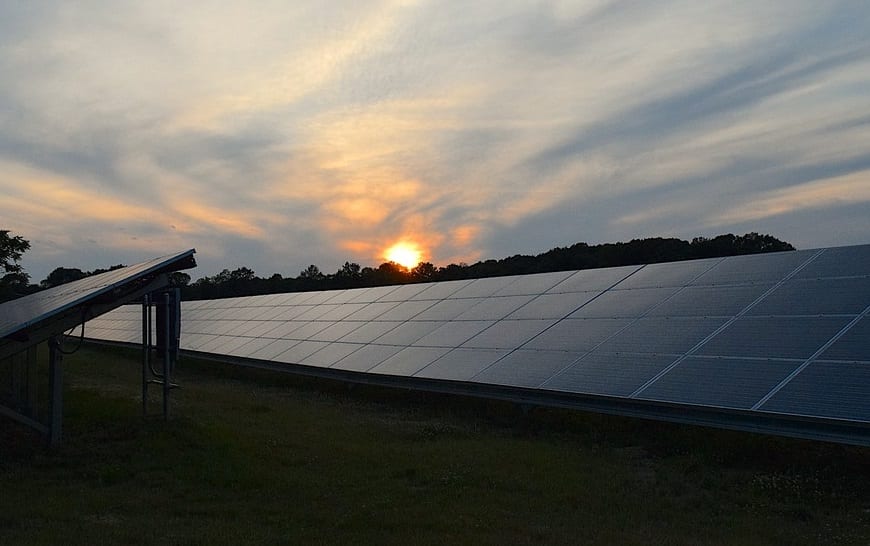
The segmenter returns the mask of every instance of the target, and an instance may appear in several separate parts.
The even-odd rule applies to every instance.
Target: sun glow
[[[422,260],[422,252],[416,244],[407,242],[399,242],[389,248],[385,251],[384,256],[388,261],[396,263],[410,270],[418,265]]]

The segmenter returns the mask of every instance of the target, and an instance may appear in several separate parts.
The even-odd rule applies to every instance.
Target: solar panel
[[[48,321],[53,317],[79,305],[142,279],[161,273],[195,266],[193,259],[194,249],[176,254],[157,258],[144,262],[95,275],[35,293],[0,304],[0,338],[5,338]]]
[[[870,439],[870,245],[577,271],[253,298],[184,303],[184,312],[192,318],[183,328],[182,347],[204,353],[209,347],[251,360],[293,364],[299,373],[361,372],[360,380],[508,398],[683,421],[866,444]],[[98,334],[123,338],[124,316],[119,312],[99,324]],[[222,349],[213,338],[226,340]]]
[[[0,413],[44,434],[50,446],[56,446],[61,440],[63,415],[63,385],[62,376],[63,332],[90,319],[95,330],[90,335],[125,343],[139,342],[144,345],[142,391],[143,414],[146,408],[147,394],[146,363],[151,351],[150,339],[143,343],[141,315],[128,308],[117,309],[127,302],[142,298],[149,309],[153,298],[160,302],[158,312],[165,326],[162,349],[163,368],[160,377],[163,388],[163,417],[168,417],[168,395],[170,387],[170,373],[177,350],[172,346],[177,337],[168,335],[173,324],[178,324],[177,292],[165,290],[170,283],[167,273],[195,266],[194,249],[94,275],[0,304],[0,359],[12,358],[13,366],[26,365],[19,370],[26,376],[27,389],[13,388],[8,407],[5,395]],[[48,408],[42,412],[37,406],[37,363],[36,345],[48,339]],[[113,309],[118,312],[108,320],[99,317]],[[216,334],[213,338],[225,345],[226,339]],[[26,355],[23,361],[13,356],[20,353]]]

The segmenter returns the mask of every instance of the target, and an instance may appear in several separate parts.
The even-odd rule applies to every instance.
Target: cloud
[[[836,211],[854,219],[870,164],[865,143],[870,141],[870,8],[854,2],[657,2],[618,0],[528,2],[262,2],[116,2],[109,11],[98,4],[11,4],[0,9],[0,184],[2,225],[36,241],[28,256],[38,269],[65,264],[84,255],[96,259],[197,246],[204,276],[240,260],[257,270],[293,274],[313,262],[328,272],[347,260],[377,265],[385,248],[403,238],[416,242],[436,264],[544,250],[557,245],[660,235],[692,236],[720,229],[787,230],[774,234],[799,245],[868,241],[870,230],[837,220]]]
[[[773,216],[793,214],[810,209],[830,209],[840,205],[863,204],[870,206],[870,169],[849,174],[806,183],[782,189],[762,193],[736,207],[731,207],[710,218],[710,225],[726,225],[763,219]]]

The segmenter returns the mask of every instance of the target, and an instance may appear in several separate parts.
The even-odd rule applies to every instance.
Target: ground
[[[55,451],[46,450],[38,437],[3,419],[0,429],[0,544],[503,544],[870,544],[870,449],[558,410],[535,409],[528,414],[511,404],[379,388],[360,387],[188,359],[181,360],[170,422],[140,416],[138,356],[130,350],[89,346],[66,358],[64,445]],[[160,406],[155,396],[150,409],[157,415]]]

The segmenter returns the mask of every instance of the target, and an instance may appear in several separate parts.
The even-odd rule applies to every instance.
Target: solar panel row
[[[194,249],[176,254],[160,257],[140,263],[81,279],[0,304],[0,339],[14,334],[73,307],[143,277],[166,271],[173,271],[194,266],[193,255]]]
[[[544,393],[573,393],[694,406],[870,423],[870,245],[567,272],[321,292],[293,293],[183,303],[182,349],[239,358],[383,375],[524,388]],[[90,322],[88,337],[125,342],[139,341],[139,310],[122,309]]]

